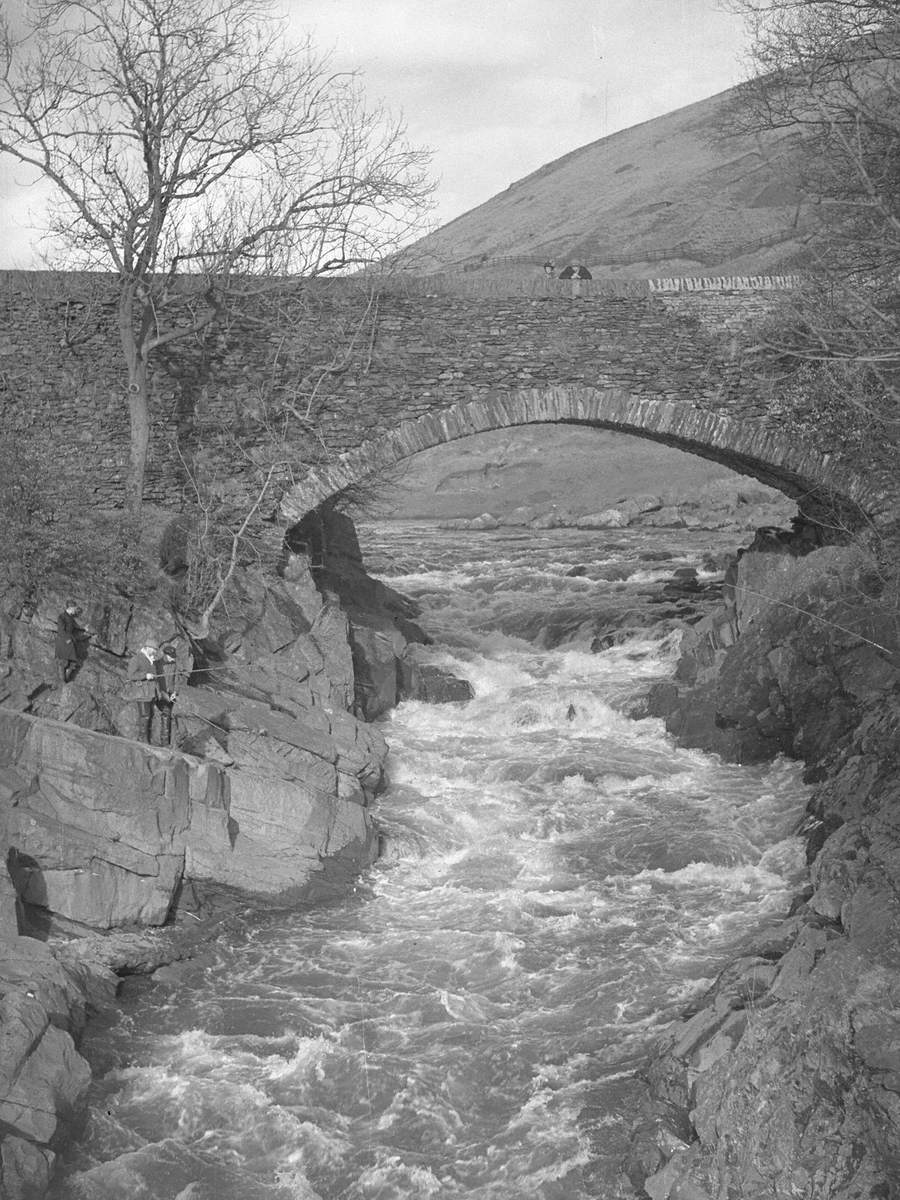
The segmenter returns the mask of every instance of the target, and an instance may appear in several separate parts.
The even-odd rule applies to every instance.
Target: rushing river
[[[453,534],[426,527],[385,525],[369,531],[365,555],[372,571],[422,603],[432,660],[471,680],[476,697],[465,705],[402,704],[383,727],[391,747],[388,786],[377,807],[386,853],[342,902],[249,915],[174,981],[127,988],[122,1012],[93,1023],[84,1048],[95,1070],[90,1117],[79,1143],[65,1157],[51,1200],[386,1200],[429,1197],[505,1200],[630,1196],[620,1168],[641,1088],[635,1074],[656,1034],[785,908],[805,869],[797,829],[806,797],[795,763],[747,769],[674,745],[658,721],[630,719],[628,707],[672,666],[675,637],[647,630],[601,653],[590,653],[593,634],[616,615],[627,626],[637,595],[681,565],[700,562],[701,548],[672,533],[612,539],[582,532]]]

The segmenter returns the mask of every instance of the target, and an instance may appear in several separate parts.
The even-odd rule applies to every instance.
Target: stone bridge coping
[[[806,449],[758,421],[705,412],[683,404],[635,397],[618,388],[555,387],[502,393],[464,403],[456,403],[413,420],[404,420],[397,428],[340,456],[332,465],[312,470],[282,497],[281,513],[292,524],[329,498],[385,472],[399,462],[426,449],[481,432],[533,423],[574,423],[636,435],[697,454],[778,489],[811,511],[818,508],[853,526],[891,511],[886,500],[865,480],[833,463],[831,456]]]
[[[789,290],[802,286],[803,277],[796,274],[784,275],[734,276],[686,277],[668,277],[647,280],[650,293],[709,292],[758,291]]]

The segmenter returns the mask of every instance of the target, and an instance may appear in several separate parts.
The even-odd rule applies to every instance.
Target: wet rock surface
[[[28,924],[22,905],[0,932],[0,1195],[6,1200],[43,1200],[53,1168],[56,1146],[77,1128],[82,1103],[90,1082],[90,1070],[76,1048],[87,1019],[114,1003],[122,976],[150,973],[195,954],[225,926],[240,921],[251,905],[247,897],[231,889],[205,888],[203,897],[187,894],[179,917],[164,927],[50,935],[41,925]],[[0,865],[0,896],[15,894],[7,872]]]
[[[807,828],[812,887],[795,904],[794,912],[757,947],[758,953],[733,964],[694,1010],[668,1032],[648,1070],[645,1120],[635,1132],[626,1172],[639,1194],[658,1200],[810,1196],[820,1200],[892,1200],[900,1194],[900,1029],[896,1016],[900,999],[900,751],[900,680],[897,631],[885,577],[857,546],[817,546],[802,529],[791,535],[762,533],[726,576],[725,604],[686,633],[676,677],[651,696],[650,707],[681,740],[741,761],[761,761],[783,752],[805,759],[808,779],[815,783]]]
[[[259,897],[309,900],[341,892],[378,851],[369,805],[380,787],[386,747],[380,733],[365,722],[408,695],[430,700],[465,700],[463,682],[419,664],[406,650],[425,640],[410,602],[365,575],[353,525],[333,512],[318,517],[316,555],[289,553],[277,578],[248,572],[236,583],[217,626],[202,638],[192,638],[167,607],[163,590],[138,602],[114,596],[85,600],[83,620],[92,631],[88,652],[72,682],[59,683],[52,655],[56,617],[78,580],[62,581],[33,608],[7,597],[0,668],[0,1135],[0,1195],[6,1200],[37,1200],[45,1192],[57,1142],[89,1084],[89,1070],[76,1048],[88,1012],[114,1000],[118,975],[151,971],[196,952],[219,924]],[[175,643],[179,676],[171,745],[149,745],[138,737],[136,704],[122,699],[127,659],[144,643]]]
[[[464,702],[457,680],[432,676],[416,658],[415,611],[379,583],[361,584],[355,534],[331,523],[318,560],[295,554],[276,588],[248,578],[229,622],[204,646],[179,700],[173,748],[147,748],[131,738],[131,711],[118,700],[125,657],[141,639],[169,637],[165,612],[138,612],[108,603],[86,614],[97,634],[81,673],[65,689],[52,684],[51,629],[62,594],[4,624],[2,818],[17,841],[10,863],[15,883],[0,866],[0,1194],[12,1200],[36,1200],[46,1188],[57,1141],[79,1104],[89,1077],[76,1043],[87,1013],[112,1001],[121,974],[166,969],[199,950],[218,922],[235,920],[262,878],[290,891],[271,850],[299,822],[326,851],[339,877],[374,851],[357,838],[356,814],[368,834],[366,805],[378,786],[383,745],[359,717],[375,715],[403,696]],[[808,813],[811,887],[782,924],[774,926],[668,1033],[646,1075],[648,1101],[625,1168],[635,1192],[658,1200],[808,1196],[828,1200],[894,1200],[900,1178],[900,860],[897,642],[889,604],[869,558],[848,546],[819,546],[801,531],[761,535],[726,574],[722,603],[684,572],[646,604],[658,620],[681,622],[683,654],[673,681],[657,689],[649,704],[681,740],[742,761],[760,761],[780,752],[802,756],[816,788]],[[328,886],[319,857],[294,846],[282,859],[314,886]],[[126,912],[168,923],[138,931],[89,932]],[[316,817],[323,797],[349,820],[337,832]],[[144,821],[125,801],[135,778],[141,802],[166,820]],[[160,868],[175,858],[168,920]],[[108,782],[93,790],[85,781],[101,774]]]

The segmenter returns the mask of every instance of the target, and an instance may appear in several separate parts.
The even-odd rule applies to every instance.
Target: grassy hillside
[[[560,267],[569,262],[583,262],[596,274],[630,277],[682,274],[766,273],[794,263],[801,251],[801,225],[795,192],[788,182],[797,130],[762,136],[722,136],[723,116],[735,97],[735,88],[653,120],[596,141],[553,161],[416,244],[415,270],[439,271],[453,267],[483,270],[509,265],[497,260],[524,258],[521,269],[536,271],[547,257]]]

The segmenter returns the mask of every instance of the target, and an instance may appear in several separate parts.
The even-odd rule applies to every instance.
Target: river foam
[[[628,615],[631,584],[565,575],[574,567],[631,573],[650,541],[598,545],[595,535],[545,532],[540,539],[383,528],[370,535],[369,553],[389,583],[403,583],[426,607],[422,619],[438,641],[425,655],[473,682],[474,700],[441,707],[406,701],[383,724],[389,742],[388,785],[376,812],[386,853],[345,899],[311,908],[252,913],[171,985],[133,984],[121,1015],[94,1025],[86,1042],[96,1073],[86,1134],[67,1156],[49,1200],[379,1200],[415,1196],[497,1200],[627,1197],[619,1166],[642,1089],[636,1071],[658,1032],[784,909],[806,870],[797,831],[807,794],[794,763],[747,768],[675,746],[659,722],[628,717],[634,699],[670,670],[677,639],[645,631],[599,654],[578,638],[549,650],[522,635],[550,620],[561,602],[578,607],[573,628],[596,606]],[[692,562],[688,548],[677,548],[675,564]]]

